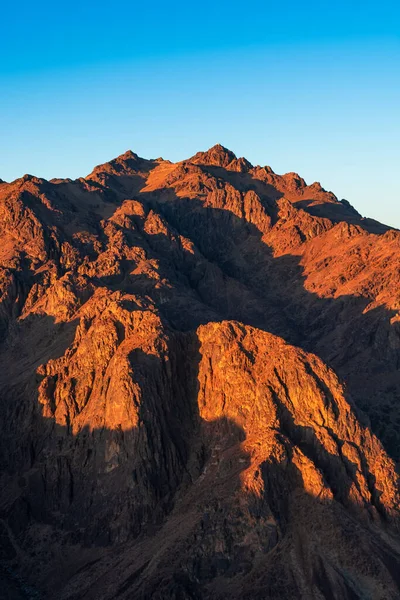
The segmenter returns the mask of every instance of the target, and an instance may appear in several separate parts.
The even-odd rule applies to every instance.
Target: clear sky
[[[188,2],[63,2],[4,2],[1,11],[0,58],[0,177],[9,181],[27,172],[44,177],[78,177],[91,171],[94,165],[108,160],[130,149],[147,158],[162,156],[176,162],[219,142],[256,164],[269,165],[277,172],[297,171],[310,183],[316,179],[326,188],[349,200],[361,213],[400,228],[400,2],[392,0],[280,1],[227,2],[223,0]]]

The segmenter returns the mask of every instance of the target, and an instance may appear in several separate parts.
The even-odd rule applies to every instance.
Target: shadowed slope
[[[284,343],[280,338],[235,322],[211,323],[200,327],[195,335],[175,332],[164,326],[154,311],[116,293],[97,294],[75,316],[79,321],[74,340],[63,355],[24,372],[11,389],[3,382],[7,402],[19,396],[19,405],[6,414],[12,433],[1,453],[8,459],[8,477],[3,478],[2,511],[10,548],[23,566],[24,573],[53,596],[69,598],[175,597],[178,589],[186,598],[243,597],[319,597],[321,585],[335,598],[362,597],[363,589],[372,597],[383,598],[387,585],[395,595],[396,581],[389,565],[397,562],[399,549],[389,530],[397,528],[398,494],[395,468],[376,439],[355,418],[336,378],[319,359]],[[32,335],[32,325],[26,323],[19,336]],[[54,561],[54,553],[60,557],[62,572]],[[313,515],[313,527],[309,529],[310,509]],[[358,550],[348,541],[358,539]],[[58,336],[52,344],[60,351]]]
[[[370,412],[373,427],[393,457],[398,449],[399,335],[398,322],[399,232],[371,233],[369,224],[343,204],[347,217],[337,224],[328,216],[331,209],[342,204],[316,184],[309,186],[295,173],[279,177],[268,168],[254,167],[220,146],[175,165],[163,160],[147,161],[130,152],[94,170],[86,180],[46,182],[29,176],[1,187],[2,293],[0,312],[2,331],[1,420],[2,491],[0,501],[6,566],[23,569],[26,578],[53,597],[71,598],[395,598],[398,594],[398,480],[394,464],[353,402]],[[335,367],[351,395],[344,389],[333,372],[310,350]],[[303,209],[315,204],[328,215],[318,217]]]

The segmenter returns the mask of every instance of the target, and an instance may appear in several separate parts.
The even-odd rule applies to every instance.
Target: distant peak
[[[20,183],[18,184],[23,184],[27,182],[32,182],[38,184],[40,184],[46,181],[45,179],[41,178],[38,177],[27,173],[28,174],[25,174],[21,177],[14,181]]]
[[[138,155],[131,150],[127,150],[127,151],[119,156],[115,159],[114,160],[116,161],[135,160],[135,161],[139,159]]]
[[[149,167],[153,162],[140,157],[131,150],[127,150],[127,151],[108,162],[96,166],[88,177],[92,178],[94,176],[105,173],[116,175],[128,175],[143,171],[141,170],[147,171]]]
[[[208,150],[204,152],[200,152],[196,153],[193,157],[189,159],[191,163],[210,165],[223,167],[227,167],[231,162],[237,158],[235,154],[231,151],[220,144],[216,144]]]
[[[233,152],[229,150],[229,149],[218,143],[216,144],[207,151],[209,152],[213,151],[217,152],[226,153],[232,156],[236,157]]]

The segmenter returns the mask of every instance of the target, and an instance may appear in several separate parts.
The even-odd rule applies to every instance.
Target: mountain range
[[[400,232],[366,217],[317,183],[309,185],[296,172],[277,176],[270,167],[254,166],[219,144],[184,161],[146,160],[129,151],[78,179],[42,179],[28,174],[10,184],[0,180],[0,585],[8,599],[91,600],[394,600],[400,598],[399,484],[400,430]]]

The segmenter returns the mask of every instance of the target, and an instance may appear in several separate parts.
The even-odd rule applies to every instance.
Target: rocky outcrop
[[[1,580],[13,593],[68,600],[125,598],[184,599],[238,598],[393,599],[400,596],[399,485],[397,470],[399,423],[399,233],[364,218],[317,183],[310,186],[294,172],[279,177],[268,167],[256,167],[219,145],[180,163],[142,159],[130,151],[93,171],[86,179],[46,181],[29,176],[1,186],[0,311],[1,334],[0,415],[1,488],[0,497]]]

